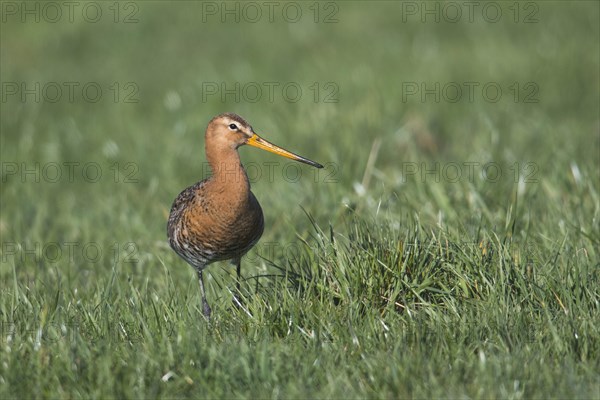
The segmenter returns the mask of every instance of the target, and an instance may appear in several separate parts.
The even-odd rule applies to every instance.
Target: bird
[[[170,246],[176,253],[195,269],[200,285],[203,315],[210,320],[211,310],[206,298],[206,291],[203,279],[203,270],[213,262],[229,260],[237,268],[237,288],[239,294],[241,271],[241,259],[258,241],[264,232],[264,218],[262,209],[255,195],[251,192],[249,179],[239,157],[238,148],[247,145],[262,149],[321,169],[323,165],[300,156],[275,145],[259,136],[245,119],[234,113],[222,113],[209,120],[205,133],[205,153],[211,172],[210,176],[183,190],[175,199],[171,208],[167,224],[167,235]]]

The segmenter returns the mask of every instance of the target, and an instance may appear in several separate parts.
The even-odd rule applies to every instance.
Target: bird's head
[[[315,162],[288,151],[267,141],[254,132],[253,128],[248,122],[238,115],[233,113],[224,113],[213,118],[209,123],[206,132],[206,142],[211,144],[220,148],[229,148],[236,149],[245,144],[255,147],[319,168],[324,168],[321,164]]]

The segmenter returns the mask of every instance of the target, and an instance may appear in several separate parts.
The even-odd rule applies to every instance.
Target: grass
[[[498,2],[507,17],[498,22],[424,22],[403,12],[402,3],[337,3],[336,23],[314,23],[310,3],[298,3],[307,17],[294,24],[281,19],[237,23],[206,15],[201,2],[155,2],[120,9],[119,19],[134,9],[138,23],[114,23],[111,3],[100,3],[106,17],[92,24],[79,17],[54,23],[8,16],[1,26],[0,74],[3,85],[1,120],[0,398],[232,398],[600,398],[600,137],[599,98],[598,3],[535,2],[537,23],[514,23],[511,2]],[[239,149],[265,213],[266,227],[262,241],[242,260],[242,309],[232,305],[236,271],[225,263],[212,265],[206,282],[214,317],[209,324],[202,316],[196,274],[167,246],[165,227],[170,204],[180,190],[207,175],[201,134],[212,115],[231,110],[245,116],[264,137],[328,166],[319,173],[253,149]],[[445,86],[450,82],[497,83],[504,91],[498,102],[489,102],[477,91],[473,101],[402,95],[407,83]],[[206,94],[207,84],[296,83],[304,93],[295,103],[276,91],[272,100]],[[10,96],[7,91],[22,82],[43,87],[51,82],[97,83],[104,91],[98,102],[88,101],[80,91],[51,103],[52,92]],[[332,11],[321,2],[319,18]],[[323,101],[337,87],[334,103]]]

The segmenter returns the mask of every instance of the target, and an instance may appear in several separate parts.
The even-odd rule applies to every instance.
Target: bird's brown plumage
[[[204,314],[210,317],[210,308],[206,302],[202,271],[213,261],[232,260],[236,265],[239,279],[241,257],[251,249],[261,237],[264,229],[263,212],[256,198],[250,190],[250,184],[237,152],[238,147],[247,144],[257,147],[321,168],[321,165],[280,148],[260,138],[243,118],[233,113],[225,113],[215,117],[209,122],[205,136],[205,144],[207,159],[212,171],[210,177],[187,188],[178,195],[172,206],[167,226],[169,242],[174,251],[196,269],[201,286]]]

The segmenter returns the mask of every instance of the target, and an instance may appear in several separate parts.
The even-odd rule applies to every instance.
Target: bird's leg
[[[198,269],[198,277],[200,285],[202,300],[203,314],[208,318],[206,319],[210,319],[211,313],[211,309],[206,299],[205,287],[204,286],[202,271],[201,269]]]
[[[240,298],[239,297],[241,293],[241,258],[237,258],[232,260],[232,265],[233,263],[236,267],[237,275],[237,289],[236,293],[234,293],[233,297],[233,301],[236,306],[241,306]]]

